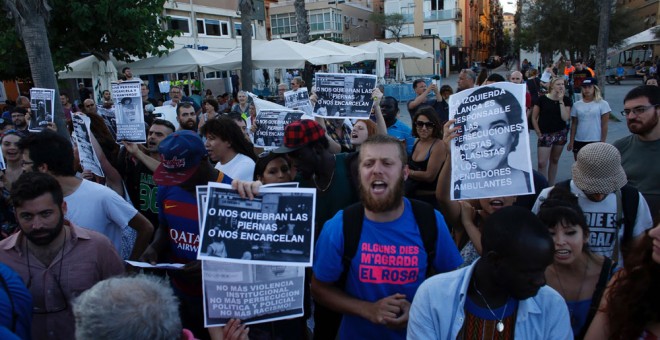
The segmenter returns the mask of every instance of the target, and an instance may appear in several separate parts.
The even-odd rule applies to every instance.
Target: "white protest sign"
[[[315,73],[315,92],[318,98],[314,111],[314,116],[321,116],[325,118],[346,118],[365,119],[370,117],[373,102],[372,93],[376,85],[376,75],[352,74],[347,74],[339,73],[335,74],[325,73]]]
[[[449,97],[449,118],[457,120],[453,126],[458,126],[460,135],[451,142],[451,159],[452,163],[451,180],[452,185],[451,200],[523,195],[534,193],[534,189],[527,122],[525,110],[525,85],[501,82],[485,86],[464,90]]]

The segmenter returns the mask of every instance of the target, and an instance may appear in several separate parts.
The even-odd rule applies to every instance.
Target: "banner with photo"
[[[313,113],[313,108],[309,99],[309,94],[307,88],[302,87],[297,90],[286,91],[284,94],[285,102],[285,106],[290,109],[298,110],[302,111],[306,114],[311,116]]]
[[[202,261],[203,290],[204,296],[205,327],[225,325],[232,318],[240,319],[243,324],[253,324],[298,317],[303,315],[304,279],[305,268],[296,266],[284,266],[256,265],[233,263],[225,263],[210,261]]]
[[[345,118],[368,119],[371,113],[373,102],[372,93],[376,86],[376,76],[372,75],[339,73],[335,74],[327,73],[315,73],[315,92],[318,98],[314,111],[314,116],[321,116],[325,118]]]
[[[33,132],[38,132],[47,128],[48,124],[54,122],[54,109],[55,89],[33,88],[30,91],[31,114],[28,129]]]
[[[459,135],[451,142],[451,160],[452,164],[451,179],[452,186],[451,195],[452,200],[510,196],[531,194],[535,192],[533,178],[525,103],[526,85],[502,82],[461,91],[449,97],[449,119],[456,119],[454,126],[459,127]]]
[[[105,177],[99,161],[91,142],[90,118],[82,114],[72,114],[73,131],[73,135],[76,143],[80,161],[82,168],[91,170],[96,175],[100,177]]]
[[[253,135],[254,140],[253,143],[255,147],[262,147],[265,149],[273,149],[281,146],[283,142],[285,126],[291,123],[291,122],[300,120],[303,114],[306,114],[302,111],[286,110],[259,110],[256,116],[255,123],[257,127]]]
[[[146,132],[145,128],[143,107],[141,93],[141,81],[125,81],[123,82],[112,82],[111,87],[112,98],[115,104],[114,109],[116,124],[116,138],[117,142],[126,141],[136,143],[146,143]]]
[[[316,190],[309,188],[292,188],[272,187],[260,188],[260,193],[253,200],[240,198],[237,192],[228,185],[216,183],[209,183],[201,242],[197,259],[238,263],[297,266],[311,266],[314,242],[314,222]]]
[[[6,170],[6,164],[3,154],[3,152],[0,152],[0,170]]]

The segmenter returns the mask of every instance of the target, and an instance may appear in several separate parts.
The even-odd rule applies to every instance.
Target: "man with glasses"
[[[0,242],[0,261],[6,264],[19,274],[33,297],[32,339],[75,339],[74,320],[71,304],[72,299],[91,287],[97,282],[124,272],[123,264],[112,244],[106,237],[96,232],[76,226],[64,218],[67,211],[67,205],[63,198],[63,192],[57,180],[48,174],[35,172],[23,174],[14,184],[11,193],[11,198],[20,228],[19,232]]]
[[[656,161],[660,158],[660,126],[659,122],[660,112],[660,87],[644,85],[631,90],[624,99],[624,109],[623,113],[626,117],[627,125],[631,135],[618,140],[612,144],[621,152],[622,165],[630,184],[640,191],[646,199],[651,209],[654,221],[658,222],[660,215],[660,176],[660,162]]]
[[[25,137],[29,134],[27,122],[26,118],[27,110],[21,107],[17,106],[12,110],[11,115],[12,122],[14,126],[14,129],[20,132],[21,137]]]

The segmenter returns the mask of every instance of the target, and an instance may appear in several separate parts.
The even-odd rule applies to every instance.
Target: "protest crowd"
[[[560,70],[549,66],[538,79],[536,70],[513,71],[508,79],[494,73],[479,83],[472,69],[461,70],[457,84],[438,85],[419,79],[412,83],[417,98],[403,105],[376,85],[375,76],[318,73],[314,85],[288,73],[278,88],[278,96],[269,102],[239,88],[227,94],[188,97],[182,85],[172,84],[166,100],[152,98],[146,85],[125,68],[124,77],[97,102],[83,85],[75,97],[61,93],[68,132],[57,131],[47,91],[37,99],[21,96],[3,115],[0,140],[4,165],[0,209],[0,339],[649,339],[660,339],[660,147],[660,87],[639,85],[625,96],[623,112],[630,134],[612,144],[605,143],[611,110],[589,68],[562,60]],[[564,149],[574,154],[570,180],[557,180],[558,161]],[[537,134],[538,159],[532,160],[529,134]],[[399,119],[410,114],[411,127]],[[202,202],[198,185],[209,195]]]

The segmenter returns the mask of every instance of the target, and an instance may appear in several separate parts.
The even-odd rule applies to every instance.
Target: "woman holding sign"
[[[538,171],[545,176],[548,180],[549,185],[554,185],[557,172],[558,163],[564,146],[567,142],[567,137],[568,131],[567,122],[570,117],[572,102],[570,98],[564,96],[565,90],[565,85],[563,77],[552,77],[549,83],[549,93],[540,97],[538,101],[534,106],[532,114],[532,122],[535,131],[538,137],[538,150],[537,154],[538,158]]]

